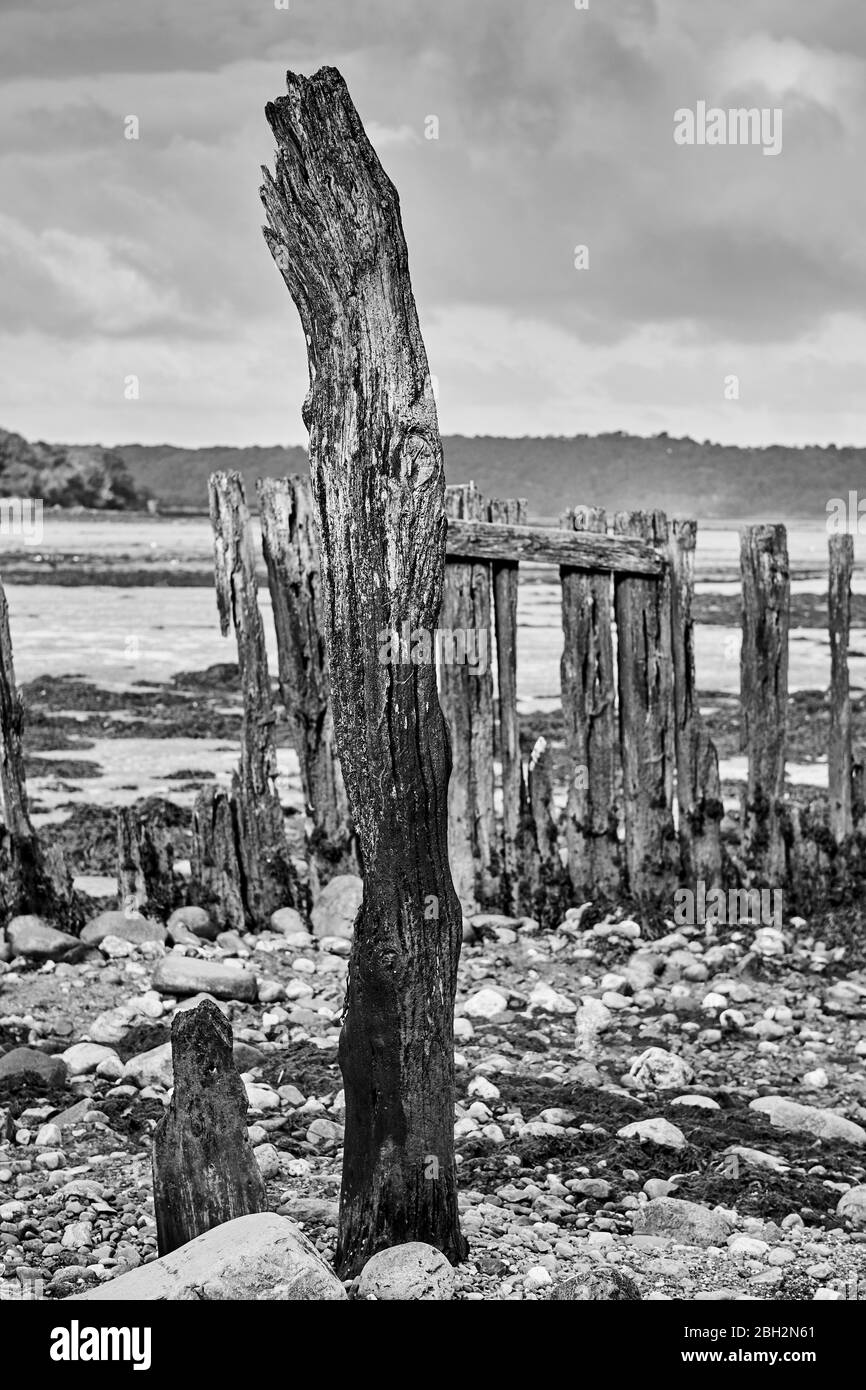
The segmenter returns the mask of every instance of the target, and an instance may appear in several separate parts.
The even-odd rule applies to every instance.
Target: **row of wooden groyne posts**
[[[619,512],[609,522],[602,508],[574,507],[552,528],[528,527],[522,499],[485,501],[472,484],[447,488],[447,560],[439,632],[482,639],[496,661],[444,660],[438,667],[439,696],[450,730],[449,853],[455,886],[466,914],[485,910],[555,920],[575,902],[633,903],[669,916],[677,887],[768,887],[785,891],[787,909],[805,911],[843,891],[862,871],[864,768],[852,745],[848,658],[853,542],[851,535],[829,536],[828,618],[831,652],[827,794],[798,804],[785,795],[790,578],[784,525],[752,525],[742,531],[741,737],[748,768],[741,799],[738,837],[721,833],[724,813],[716,750],[703,725],[696,688],[693,611],[696,522],[645,512]],[[241,756],[230,787],[205,787],[194,804],[191,883],[176,874],[170,838],[126,810],[118,814],[118,884],[120,901],[165,912],[185,900],[207,905],[224,928],[265,926],[275,908],[309,901],[288,846],[278,786],[274,704],[258,595],[259,559],[240,476],[218,472],[210,480],[217,602],[223,635],[235,630],[243,702]],[[307,854],[313,890],[337,873],[361,869],[335,742],[322,608],[319,549],[308,480],[297,478],[259,480],[258,492],[263,554],[277,638],[279,691],[299,765],[307,813]],[[51,909],[67,921],[76,914],[68,871],[51,848],[41,845],[29,818],[21,749],[22,707],[15,683],[4,594],[0,608],[0,704],[6,912]],[[553,750],[542,737],[523,758],[517,700],[517,608],[521,562],[558,568],[562,600],[561,695],[567,765],[565,807],[556,810]],[[399,622],[385,660],[413,660],[398,639]]]
[[[796,803],[785,792],[790,578],[784,525],[752,525],[742,531],[741,737],[748,768],[739,809],[739,834],[722,835],[724,814],[717,753],[701,719],[696,683],[693,609],[697,523],[644,512],[620,512],[608,520],[602,508],[574,507],[553,528],[529,527],[522,499],[486,500],[471,483],[446,489],[447,559],[439,632],[445,635],[483,635],[494,661],[444,660],[438,667],[439,696],[450,731],[449,854],[454,882],[465,912],[491,911],[555,921],[575,902],[633,903],[669,916],[677,887],[743,886],[784,890],[787,910],[807,911],[842,891],[861,870],[865,771],[852,746],[848,659],[854,543],[850,535],[829,536],[828,620],[831,644],[827,794]],[[224,632],[236,630],[245,714],[240,767],[231,791],[207,788],[195,803],[193,879],[202,901],[223,905],[227,921],[263,922],[271,902],[297,892],[286,857],[275,779],[274,716],[259,606],[254,535],[238,476],[218,474],[210,480],[218,598]],[[334,736],[320,579],[320,557],[309,482],[295,478],[259,481],[262,548],[277,638],[279,687],[300,769],[309,820],[308,850],[313,884],[360,866]],[[558,571],[562,601],[561,693],[566,763],[564,810],[553,748],[543,738],[522,752],[517,697],[517,616],[520,564],[548,565]],[[409,661],[399,614],[386,659]]]

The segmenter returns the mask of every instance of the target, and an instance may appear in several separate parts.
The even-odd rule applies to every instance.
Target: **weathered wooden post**
[[[130,807],[117,810],[117,871],[119,903],[121,907],[140,912],[148,911],[163,919],[184,902],[185,886],[175,871],[173,845],[166,829],[151,826]]]
[[[829,537],[828,623],[831,653],[830,714],[828,757],[828,778],[831,824],[834,837],[840,845],[851,835],[853,828],[852,801],[852,746],[848,656],[851,610],[851,581],[854,559],[853,535],[837,534]]]
[[[502,863],[503,905],[507,911],[518,914],[523,910],[520,900],[520,869],[518,843],[522,799],[525,795],[519,740],[519,723],[517,709],[517,611],[519,584],[519,562],[503,559],[492,564],[499,714],[498,727],[498,751],[501,764],[502,808]],[[488,508],[489,521],[501,524],[525,524],[526,504],[524,499],[491,499]]]
[[[288,94],[266,107],[277,144],[275,177],[265,172],[266,239],[299,311],[310,358],[310,387],[303,410],[310,435],[311,478],[322,544],[322,592],[337,746],[363,857],[365,888],[352,948],[340,1059],[346,1094],[345,1148],[336,1262],[343,1277],[356,1274],[375,1250],[408,1240],[426,1240],[457,1261],[468,1248],[459,1228],[453,1130],[453,1009],[463,922],[448,863],[447,798],[450,757],[432,661],[395,665],[379,658],[384,639],[408,621],[411,630],[435,631],[442,597],[446,529],[442,451],[430,376],[413,297],[397,195],[376,157],[338,71],[326,67],[309,79],[287,74]]]
[[[722,854],[720,826],[724,811],[721,795],[717,752],[703,725],[696,691],[693,618],[694,568],[697,522],[692,520],[675,520],[671,523],[668,556],[670,565],[677,799],[679,812],[678,829],[682,867],[685,880],[694,892],[696,882],[702,881],[709,887],[720,886],[722,875]]]
[[[238,857],[243,878],[243,896],[249,926],[257,928],[267,927],[270,915],[280,907],[299,904],[301,896],[285,833],[284,817],[276,785],[277,767],[273,707],[263,626],[258,603],[255,559],[251,539],[249,518],[239,473],[214,473],[210,480],[210,503],[214,542],[216,590],[222,636],[226,636],[232,624],[236,635],[243,706],[240,765],[232,784]]]
[[[548,926],[558,919],[562,909],[566,879],[558,849],[558,827],[554,808],[552,756],[550,746],[544,737],[539,737],[534,745],[529,759],[523,842],[521,846],[525,886],[524,893],[532,913]]]
[[[314,827],[309,846],[311,866],[320,885],[338,873],[359,872],[353,827],[335,743],[322,603],[319,546],[316,534],[313,501],[307,478],[259,479],[258,488],[263,545],[277,641],[280,688],[300,766],[303,789]]]
[[[674,757],[670,587],[667,569],[656,580],[617,575],[614,583],[625,835],[625,857],[630,891],[638,901],[659,904],[669,902],[680,872],[672,811]],[[616,513],[613,527],[618,535],[636,537],[663,548],[667,547],[668,527],[664,513]]]
[[[854,833],[866,841],[866,745],[859,743],[854,746],[852,757],[852,818]]]
[[[247,1135],[248,1102],[244,1086],[233,1062],[233,1037],[231,1024],[214,1001],[206,999],[194,1007],[177,1012],[172,1023],[173,1094],[169,1107],[155,1130],[152,1152],[155,1215],[159,1256],[165,1255],[213,1227],[245,1215],[267,1210],[265,1185]]]
[[[453,768],[449,786],[449,845],[454,883],[464,912],[469,914],[492,902],[498,886],[498,859],[494,837],[494,712],[492,662],[492,573],[490,561],[458,560],[448,561],[440,616],[441,654],[439,681],[441,704],[451,736]],[[473,483],[449,487],[446,492],[446,516],[458,520],[487,520],[487,508]]]
[[[193,807],[191,875],[195,898],[199,905],[206,908],[221,929],[242,931],[247,927],[248,920],[243,891],[243,878],[239,859],[233,798],[222,788],[208,785],[197,794]]]
[[[57,925],[74,930],[81,927],[82,917],[61,852],[54,844],[42,844],[30,818],[22,744],[24,720],[24,706],[15,676],[7,600],[4,587],[0,582],[0,790],[3,806],[4,831],[0,845],[0,868],[2,872],[0,898],[6,917],[22,914],[42,915]]]
[[[795,802],[786,808],[787,874],[783,887],[787,912],[810,914],[821,905],[826,905],[828,891],[844,884],[848,869],[844,857],[837,855],[831,825],[830,806],[825,798],[819,797],[804,804]]]
[[[743,622],[741,657],[741,698],[743,747],[748,757],[748,779],[743,804],[743,853],[747,866],[762,886],[781,888],[786,882],[787,859],[784,835],[784,789],[788,686],[788,644],[790,589],[786,528],[780,524],[762,524],[744,528],[741,533],[741,567]]]
[[[620,888],[620,855],[617,835],[616,778],[617,767],[614,659],[613,655],[611,577],[609,572],[589,573],[561,565],[563,652],[561,663],[562,709],[571,768],[565,819],[569,877],[576,895],[611,901]],[[574,507],[560,521],[561,528],[606,535],[606,514],[602,508]]]

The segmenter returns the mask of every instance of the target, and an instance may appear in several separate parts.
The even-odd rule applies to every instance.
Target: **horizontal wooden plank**
[[[473,521],[448,520],[446,558],[455,560],[530,561],[589,571],[606,571],[651,576],[660,575],[664,566],[664,558],[650,545],[637,539],[599,533],[579,532],[569,530]]]

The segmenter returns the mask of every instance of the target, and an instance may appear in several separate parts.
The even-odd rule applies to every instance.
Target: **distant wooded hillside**
[[[661,435],[645,438],[616,433],[596,436],[512,438],[450,436],[444,440],[448,482],[474,481],[486,496],[526,496],[531,517],[554,518],[567,506],[585,502],[610,508],[660,508],[673,515],[695,515],[707,518],[761,518],[771,520],[825,517],[828,499],[856,490],[866,493],[866,449],[829,446],[742,448]],[[108,492],[115,500],[91,505],[140,506],[148,494],[157,500],[161,509],[207,510],[207,476],[216,469],[235,469],[241,473],[252,502],[256,478],[306,471],[306,450],[300,447],[212,447],[189,449],[166,445],[122,445],[110,450],[91,449],[87,455],[124,462],[129,482],[117,476]],[[29,446],[72,455],[75,451],[57,446]],[[0,476],[0,490],[9,495],[6,474]]]
[[[660,435],[647,439],[619,433],[569,438],[511,438],[450,436],[444,440],[448,482],[474,481],[486,496],[526,496],[531,516],[555,518],[564,507],[584,501],[610,508],[660,508],[672,514],[722,518],[760,517],[770,519],[824,517],[828,499],[866,486],[866,449],[826,447],[737,448]],[[250,495],[256,477],[306,470],[306,451],[300,447],[190,450],[163,446],[123,446],[119,449],[137,482],[167,506],[205,506],[207,477],[216,468],[237,469],[244,477]]]
[[[45,506],[80,507],[111,510],[141,509],[147,505],[148,493],[131,476],[119,452],[99,446],[72,446],[32,443],[19,434],[0,429],[0,496],[41,499]]]

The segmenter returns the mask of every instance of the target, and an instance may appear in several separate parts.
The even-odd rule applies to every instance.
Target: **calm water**
[[[43,675],[77,674],[113,688],[126,688],[133,682],[160,683],[182,670],[199,670],[217,662],[235,661],[234,638],[220,638],[213,591],[201,589],[30,586],[10,585],[7,589],[17,678],[22,683]],[[518,614],[518,696],[522,708],[552,709],[559,702],[559,666],[562,650],[559,585],[527,584],[520,594]],[[734,692],[739,689],[739,628],[700,625],[695,635],[698,688]],[[790,688],[817,688],[828,683],[830,658],[827,632],[821,629],[793,629],[790,641]],[[850,680],[858,688],[866,685],[866,631],[854,628],[851,634]],[[276,671],[276,647],[268,591],[259,590],[271,669]]]
[[[118,688],[133,682],[161,682],[178,672],[234,659],[234,641],[220,638],[213,591],[206,588],[119,588],[111,586],[17,586],[12,582],[7,587],[18,679],[25,682],[39,675],[77,673]],[[46,513],[42,541],[27,548],[32,557],[62,553],[87,563],[95,557],[161,568],[206,564],[211,554],[211,532],[208,518],[148,518],[85,514],[79,517]],[[543,580],[545,569],[529,566],[519,601],[518,690],[522,707],[548,707],[559,699],[559,663],[562,649],[559,584]],[[703,592],[738,593],[738,532],[734,526],[706,523],[700,527],[697,554],[698,588]],[[696,632],[696,659],[699,688],[732,691],[738,688],[739,629],[703,625]],[[793,574],[811,571],[811,577],[794,579],[792,588],[800,592],[825,592],[827,537],[823,523],[789,526],[789,551]],[[824,630],[793,630],[790,651],[791,688],[823,686],[829,679],[829,645]],[[851,682],[858,687],[866,684],[865,634],[852,630]],[[855,591],[866,592],[866,537],[855,537]],[[271,662],[275,663],[276,649],[267,590],[259,591]],[[0,536],[0,573],[4,549],[22,550],[20,538]]]
[[[38,541],[0,533],[0,558],[9,551],[42,554],[79,555],[83,561],[96,556],[141,563],[156,562],[162,565],[207,560],[212,552],[212,534],[207,516],[168,517],[86,512],[78,514],[45,511],[42,534]],[[697,559],[699,571],[712,572],[725,568],[736,574],[739,554],[739,522],[704,521],[699,524]],[[788,522],[788,543],[792,572],[827,567],[827,532],[823,521],[806,520]],[[866,565],[866,535],[853,537],[858,567]],[[258,539],[258,522],[254,517],[253,526]]]
[[[44,674],[78,674],[91,681],[121,689],[138,682],[160,684],[177,672],[235,660],[234,638],[221,639],[212,588],[21,585],[7,585],[17,678],[22,683]],[[211,555],[211,531],[207,518],[54,517],[46,513],[43,538],[28,553],[79,555],[83,565],[97,556],[117,562],[202,567]],[[46,779],[35,779],[34,791],[44,806],[77,799],[116,802],[150,791],[185,799],[166,776],[180,768],[206,768],[227,780],[238,750],[213,740],[107,739],[83,755],[99,765],[101,777],[83,781],[77,791],[55,794]],[[520,590],[518,621],[518,694],[521,711],[555,709],[559,702],[559,665],[562,648],[559,586],[536,567]],[[700,625],[695,633],[698,688],[735,693],[738,689],[739,629]],[[696,567],[701,590],[738,593],[738,535],[735,527],[709,524],[700,529]],[[793,574],[811,574],[793,581],[799,592],[824,593],[827,537],[823,523],[790,526],[789,547]],[[790,688],[826,687],[829,677],[829,644],[825,630],[797,629],[790,634]],[[866,632],[854,629],[851,635],[851,685],[866,688]],[[276,669],[276,651],[269,595],[259,590],[272,671]],[[855,590],[866,591],[866,538],[855,537]],[[281,754],[287,801],[296,799],[297,764],[288,752]],[[826,768],[788,769],[792,779],[826,780]],[[0,537],[0,574],[3,551],[23,549],[19,538]],[[729,778],[743,775],[736,759],[721,769]]]

